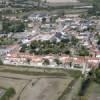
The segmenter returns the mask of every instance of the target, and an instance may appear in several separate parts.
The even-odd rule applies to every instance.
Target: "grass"
[[[32,75],[39,76],[37,75],[41,76],[40,75],[42,76],[43,75],[47,75],[50,76],[48,75],[53,76],[66,76],[67,74],[66,73],[56,72],[48,72],[44,71],[46,72],[42,72],[28,71],[21,71],[8,69],[3,69],[5,70],[1,70],[0,72],[6,72],[19,74]]]
[[[57,100],[64,100],[64,98],[72,89],[73,84],[74,85],[77,80],[75,79],[73,79],[69,84],[67,87],[68,88],[65,88],[64,92],[62,94]]]
[[[45,68],[37,67],[23,66],[15,66],[11,65],[13,66],[7,65],[2,65],[0,66],[4,68],[5,66],[5,69],[0,71],[3,72],[7,72],[20,74],[33,75],[52,75],[53,76],[54,75],[61,76],[59,75],[63,76],[67,76],[67,75],[75,78],[79,78],[82,74],[81,71],[70,70],[68,69],[58,68],[60,69],[56,68]],[[14,68],[18,68],[18,70],[9,69],[7,68],[6,70],[6,67],[8,67],[12,68],[10,67]],[[26,68],[31,69],[34,71],[26,71]],[[20,68],[23,68],[23,71],[20,71]]]
[[[100,96],[100,84],[98,84],[95,82],[91,82],[91,83],[86,92],[84,96],[89,100],[91,100],[88,98],[92,98],[96,100],[98,96],[99,98]]]

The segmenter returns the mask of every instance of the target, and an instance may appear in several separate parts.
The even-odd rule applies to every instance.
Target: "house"
[[[30,65],[37,66],[41,66],[42,64],[42,57],[38,56],[30,55],[31,54],[17,53],[11,53],[7,54],[7,55],[4,60],[4,62],[3,60],[4,64],[8,64],[19,65],[29,65],[32,66]]]
[[[82,71],[83,75],[86,71],[86,73],[90,71],[93,68],[97,68],[99,66],[100,62],[100,58],[92,57],[78,57],[80,56],[75,57],[71,57],[66,55],[56,56],[52,55],[42,56],[38,56],[25,53],[8,53],[4,59],[3,62],[4,64],[17,65],[22,65],[31,66],[42,67],[57,68],[64,68],[72,70],[78,70]],[[44,65],[44,61],[46,60],[50,61],[49,62],[45,67]],[[61,62],[61,64],[59,64],[59,67],[57,64],[55,59],[59,59],[57,60]]]
[[[14,52],[18,52],[20,48],[20,46],[18,45],[10,45],[8,46],[4,46],[0,47],[0,56],[3,56],[9,53]]]
[[[100,52],[96,52],[95,56],[97,57],[95,58],[100,58]]]
[[[49,15],[48,14],[44,12],[45,13],[37,13],[31,14],[28,18],[29,20],[34,21],[40,21],[41,22],[43,18],[44,18],[48,19],[49,17]]]

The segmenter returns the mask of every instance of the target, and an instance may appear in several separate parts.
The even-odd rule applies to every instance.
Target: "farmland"
[[[9,88],[11,87],[15,89],[16,93],[14,97],[10,99],[13,100],[34,100],[32,99],[37,100],[59,100],[60,97],[63,96],[64,91],[69,91],[67,90],[72,81],[76,78],[74,77],[73,77],[68,73],[67,73],[66,69],[64,72],[61,68],[60,70],[56,72],[56,69],[48,69],[48,72],[46,68],[45,71],[47,71],[43,73],[45,74],[39,73],[43,71],[44,71],[44,69],[38,68],[27,68],[27,71],[25,67],[18,68],[13,66],[14,67],[6,66],[1,66],[0,69],[0,87]],[[31,74],[28,73],[33,70],[33,72],[31,72]],[[21,72],[23,71],[24,73]],[[38,73],[36,73],[37,71]],[[47,74],[48,73],[50,74]]]

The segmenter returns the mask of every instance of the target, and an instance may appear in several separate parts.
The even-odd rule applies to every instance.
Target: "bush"
[[[3,65],[3,63],[1,59],[0,60],[0,65]]]
[[[88,78],[85,80],[83,80],[81,88],[79,92],[79,96],[84,96],[85,93],[87,89],[90,84],[91,80]]]
[[[9,88],[9,90],[8,88],[6,92],[0,99],[1,100],[8,100],[16,94],[15,90],[13,88]]]
[[[95,70],[96,79],[95,79],[97,83],[99,83],[100,85],[100,68],[99,68]]]

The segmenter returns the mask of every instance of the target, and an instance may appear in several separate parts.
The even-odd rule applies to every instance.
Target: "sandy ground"
[[[61,95],[64,90],[68,85],[71,81],[71,78],[66,79],[52,78],[53,79],[49,78],[43,78],[39,79],[32,87],[32,83],[29,84],[23,92],[21,96],[20,100],[57,100],[60,95]]]

